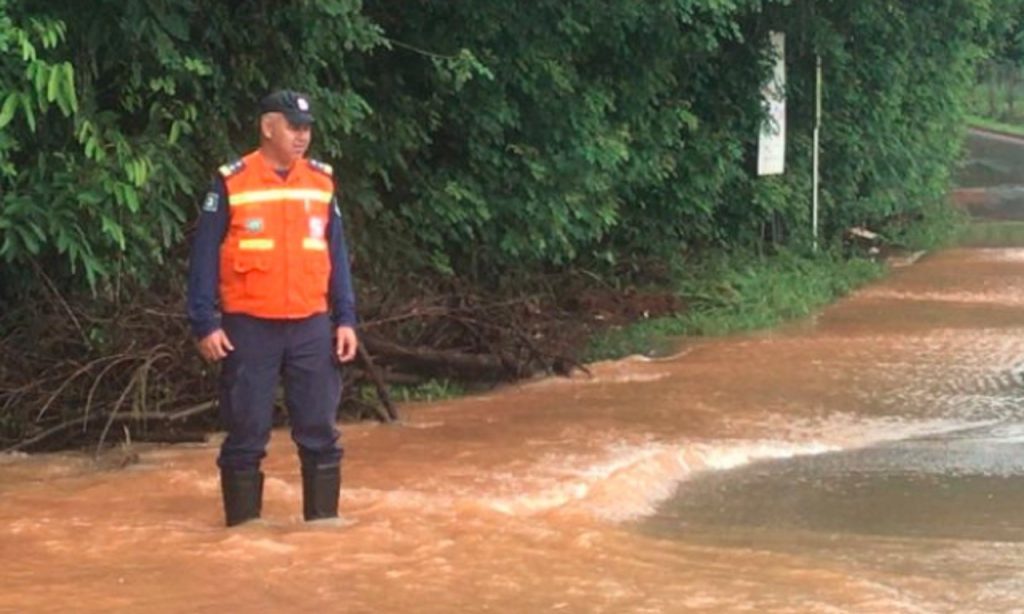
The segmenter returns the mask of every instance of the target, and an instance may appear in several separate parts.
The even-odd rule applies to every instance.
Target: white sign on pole
[[[772,77],[762,89],[762,99],[768,115],[761,127],[758,143],[757,175],[780,174],[784,172],[785,150],[786,107],[785,102],[785,34],[781,32],[771,32],[770,41],[776,62]]]

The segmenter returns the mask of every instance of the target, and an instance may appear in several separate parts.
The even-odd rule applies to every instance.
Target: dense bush
[[[27,264],[37,262],[59,279],[80,278],[92,286],[124,277],[146,281],[181,263],[167,261],[180,241],[214,164],[254,145],[254,101],[268,88],[286,83],[312,92],[322,102],[321,123],[330,153],[337,153],[339,138],[367,113],[367,104],[344,87],[345,57],[380,44],[380,31],[361,15],[359,2],[302,2],[283,10],[277,1],[225,3],[191,0],[91,2],[87,11],[80,2],[0,0],[0,257],[5,263],[0,281],[8,294],[38,281]]]
[[[0,0],[0,260],[0,282],[7,297],[37,282],[38,267],[68,286],[84,280],[100,290],[123,277],[145,280],[181,266],[179,245],[212,166],[253,146],[254,99],[270,88],[286,85],[311,92],[319,104],[316,153],[340,165],[350,230],[364,263],[360,274],[378,279],[416,265],[487,281],[502,271],[667,255],[711,244],[750,248],[767,240],[807,241],[814,55],[822,55],[825,71],[822,183],[826,241],[851,224],[908,223],[940,204],[959,145],[962,101],[982,44],[992,43],[992,26],[1013,3],[961,0],[860,2],[709,0],[598,3],[587,0],[539,0],[532,3],[334,0],[293,2],[184,0],[95,2]],[[788,33],[789,125],[788,171],[781,177],[755,178],[749,164],[760,120],[760,88],[770,68],[765,37],[772,28]]]
[[[988,124],[996,122],[992,127],[1004,130],[1008,128],[1015,132],[1019,132],[1024,121],[1024,4],[1014,0],[999,0],[1005,7],[999,12],[1002,18],[991,22],[988,28],[989,56],[977,71],[977,83],[970,101],[970,112],[976,122]]]

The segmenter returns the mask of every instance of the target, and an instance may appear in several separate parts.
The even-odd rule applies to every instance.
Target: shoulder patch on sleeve
[[[211,191],[207,193],[202,206],[202,210],[205,212],[214,213],[218,211],[220,198],[217,192]]]
[[[218,172],[225,178],[231,177],[241,171],[245,165],[243,160],[239,159],[223,165],[218,168]]]
[[[309,159],[308,162],[310,167],[315,170],[320,172],[328,176],[333,176],[333,170],[332,166],[326,163],[313,159]]]

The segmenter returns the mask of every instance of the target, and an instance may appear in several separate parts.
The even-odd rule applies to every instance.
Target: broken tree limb
[[[367,349],[382,361],[396,366],[401,370],[428,374],[433,376],[484,381],[493,381],[509,379],[517,375],[528,375],[529,366],[523,365],[523,371],[518,374],[509,367],[515,362],[492,355],[471,354],[449,350],[438,350],[431,348],[403,346],[371,334],[364,334],[363,338]]]
[[[116,421],[145,420],[175,421],[204,412],[216,406],[216,401],[209,401],[173,412],[149,412],[135,415],[125,414],[119,414],[108,416]],[[76,426],[83,425],[105,417],[105,414],[95,413],[64,422],[54,426],[32,437],[0,451],[0,453],[7,453],[21,450],[40,442],[54,435]]]
[[[374,362],[370,353],[367,349],[364,344],[358,344],[358,356],[362,360],[364,368],[376,388],[380,400],[385,412],[378,412],[381,416],[384,422],[393,422],[399,419],[397,411],[390,397],[387,386]]]

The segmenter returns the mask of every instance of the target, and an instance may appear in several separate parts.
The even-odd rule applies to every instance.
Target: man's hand
[[[356,355],[358,344],[357,336],[353,327],[347,326],[339,326],[336,330],[336,354],[339,361],[343,363],[351,361]]]
[[[223,329],[218,329],[196,342],[199,353],[208,361],[214,362],[218,361],[226,357],[228,353],[235,349]]]

